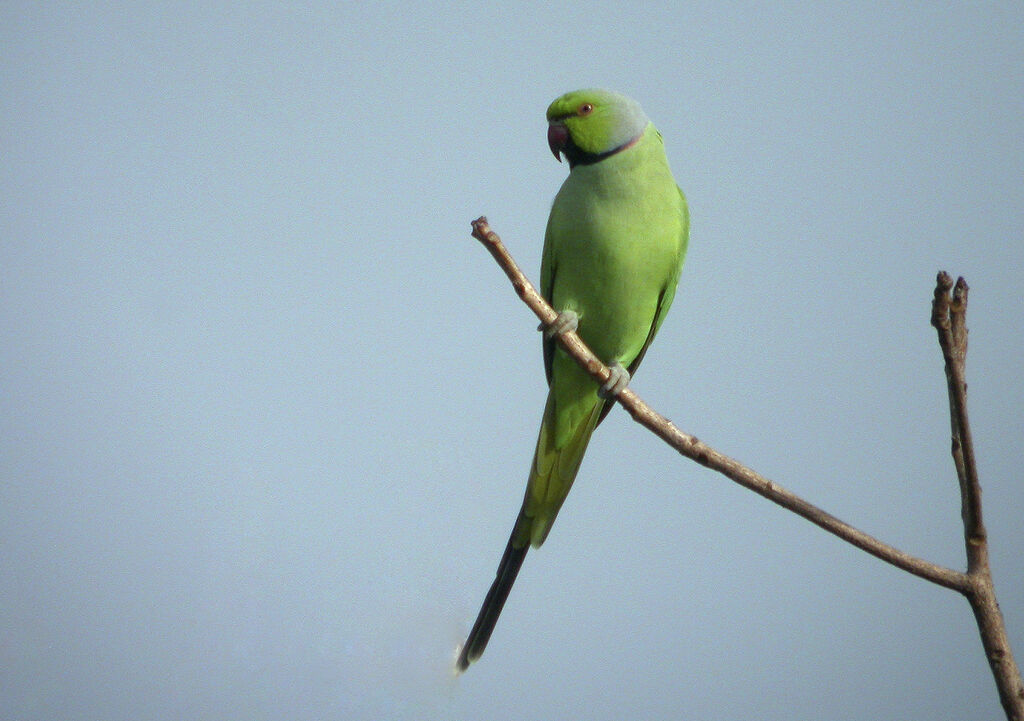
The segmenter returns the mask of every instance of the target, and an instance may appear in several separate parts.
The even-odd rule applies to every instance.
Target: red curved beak
[[[567,129],[563,123],[551,122],[548,128],[547,136],[549,147],[558,162],[562,160],[560,154],[566,148],[569,141],[569,134]]]

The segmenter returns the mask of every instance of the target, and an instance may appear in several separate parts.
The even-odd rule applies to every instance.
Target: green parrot
[[[482,655],[529,548],[543,544],[577,474],[590,437],[640,363],[672,304],[688,241],[689,217],[687,204],[670,171],[662,137],[635,100],[606,90],[590,89],[566,93],[547,108],[549,146],[558,161],[563,154],[571,169],[553,202],[546,231],[541,270],[541,293],[560,315],[545,331],[543,354],[549,391],[522,506],[489,592],[456,663],[461,672]],[[608,382],[600,387],[555,343],[554,335],[573,329],[613,372]]]

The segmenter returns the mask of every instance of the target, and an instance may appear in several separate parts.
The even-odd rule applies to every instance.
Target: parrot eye
[[[585,116],[590,114],[594,110],[594,106],[590,103],[583,103],[579,108],[577,114],[580,116]]]

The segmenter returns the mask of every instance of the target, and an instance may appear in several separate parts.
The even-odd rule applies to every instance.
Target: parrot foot
[[[571,310],[560,311],[554,321],[549,326],[542,323],[538,327],[538,331],[543,331],[546,339],[550,339],[557,335],[561,335],[568,332],[577,330],[579,319],[577,313]]]
[[[631,379],[630,372],[617,361],[613,361],[608,367],[610,372],[609,379],[598,389],[598,396],[603,399],[607,399],[617,397],[628,385]]]

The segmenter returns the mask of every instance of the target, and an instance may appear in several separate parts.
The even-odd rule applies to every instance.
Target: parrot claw
[[[603,399],[607,399],[617,397],[628,385],[631,379],[630,372],[617,361],[613,361],[608,367],[610,372],[609,379],[598,389],[598,396]]]
[[[554,321],[549,325],[542,323],[538,326],[538,330],[544,332],[545,338],[550,339],[557,335],[561,335],[567,332],[576,331],[578,326],[578,317],[577,313],[571,310],[560,311]]]

